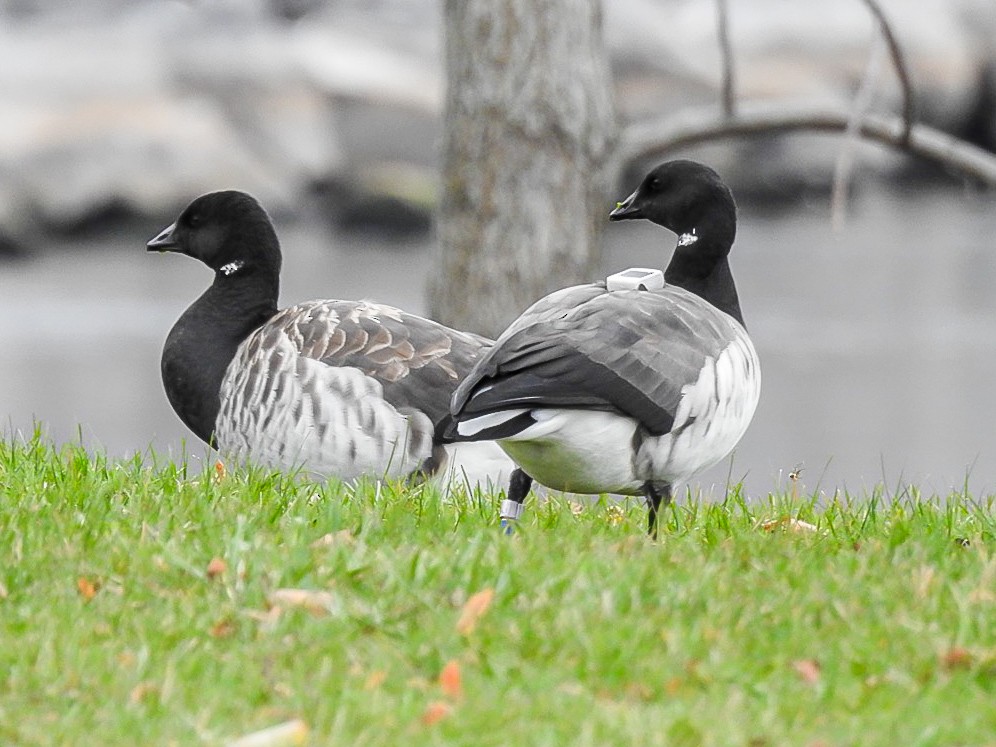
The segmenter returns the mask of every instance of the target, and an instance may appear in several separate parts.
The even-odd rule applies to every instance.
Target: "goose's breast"
[[[760,394],[760,365],[755,349],[745,331],[736,335],[716,358],[707,358],[696,381],[684,386],[671,431],[661,436],[645,439],[639,447],[637,455],[637,471],[653,480],[680,482],[721,461],[731,452],[747,430],[757,406]]]
[[[433,427],[427,415],[413,410],[400,412],[384,399],[381,383],[353,366],[334,367],[299,354],[297,348],[278,330],[254,334],[241,346],[226,373],[221,389],[221,404],[215,427],[219,450],[233,458],[282,469],[301,468],[311,473],[348,479],[364,475],[375,477],[408,475],[431,455]]]

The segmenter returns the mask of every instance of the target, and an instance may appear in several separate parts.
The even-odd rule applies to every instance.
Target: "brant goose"
[[[198,259],[214,271],[214,282],[181,316],[166,338],[160,367],[167,398],[182,421],[200,438],[229,458],[281,469],[302,469],[319,475],[350,479],[363,475],[392,478],[423,474],[485,486],[507,479],[514,465],[495,443],[453,445],[444,442],[450,399],[457,384],[493,343],[489,339],[455,330],[386,305],[362,301],[316,300],[277,310],[281,251],[270,217],[252,196],[235,190],[204,194],[185,208],[176,221],[147,243],[148,251],[173,251]]]
[[[609,277],[606,282],[564,288],[538,301],[513,322],[454,392],[450,437],[466,440],[496,439],[517,464],[502,509],[502,520],[517,519],[533,479],[553,489],[583,493],[615,493],[644,496],[648,506],[648,532],[656,537],[658,507],[671,501],[672,486],[721,461],[741,439],[753,415],[760,393],[760,369],[755,349],[745,329],[728,258],[736,230],[736,207],[730,191],[712,169],[691,161],[669,161],[647,174],[637,190],[611,212],[610,221],[645,218],[678,234],[677,248],[665,272],[635,268]]]

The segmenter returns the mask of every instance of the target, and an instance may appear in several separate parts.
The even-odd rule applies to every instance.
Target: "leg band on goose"
[[[524,504],[510,499],[506,499],[501,502],[500,513],[502,522],[517,521],[524,511]]]

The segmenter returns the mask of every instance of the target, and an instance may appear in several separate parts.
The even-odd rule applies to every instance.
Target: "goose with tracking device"
[[[270,218],[254,197],[236,190],[203,194],[184,209],[176,221],[147,243],[148,250],[177,252],[198,259],[214,271],[214,283],[181,315],[166,339],[160,363],[167,398],[182,421],[200,438],[227,457],[280,469],[302,469],[313,474],[349,479],[361,476],[398,478],[424,474],[447,482],[452,479],[484,487],[505,482],[514,465],[495,443],[452,444],[443,437],[454,388],[493,343],[486,338],[464,333],[389,306],[363,301],[317,300],[277,309],[282,252]]]
[[[656,537],[658,509],[670,502],[674,485],[719,462],[736,446],[752,419],[760,395],[760,368],[755,349],[746,331],[728,257],[736,232],[736,207],[730,191],[712,169],[691,161],[670,161],[649,172],[635,192],[610,213],[610,221],[645,218],[678,234],[677,246],[665,272],[635,268],[611,275],[605,282],[564,288],[538,301],[511,324],[453,394],[451,438],[462,440],[496,440],[517,464],[502,511],[503,520],[517,519],[533,479],[553,489],[583,493],[614,493],[645,496],[648,508],[648,532]]]

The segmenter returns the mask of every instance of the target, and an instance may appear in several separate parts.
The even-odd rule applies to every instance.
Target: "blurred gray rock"
[[[434,190],[420,186],[415,201],[377,190],[389,163],[419,172],[418,184],[433,184],[444,87],[442,72],[442,2],[435,0],[218,0],[193,4],[168,0],[6,0],[0,3],[0,235],[25,243],[47,227],[73,226],[112,205],[145,217],[169,215],[199,193],[231,186],[251,191],[273,211],[297,210],[316,185],[335,185],[326,198],[376,206],[379,194],[428,214],[432,206],[421,199]],[[847,104],[865,71],[874,24],[862,3],[800,4],[795,0],[745,0],[730,4],[730,29],[736,60],[738,94],[746,98]],[[714,1],[708,0],[614,0],[605,3],[606,31],[617,79],[617,98],[623,122],[717,100],[720,84]],[[904,0],[882,0],[909,60],[922,119],[996,148],[996,122],[993,62],[996,58],[996,18],[990,0],[924,0],[913,8]],[[779,141],[710,146],[709,156],[732,167],[762,161],[823,169],[837,147],[830,137],[820,147]],[[876,106],[897,110],[899,89],[890,70],[883,69]],[[752,168],[740,168],[742,179],[755,178]]]

